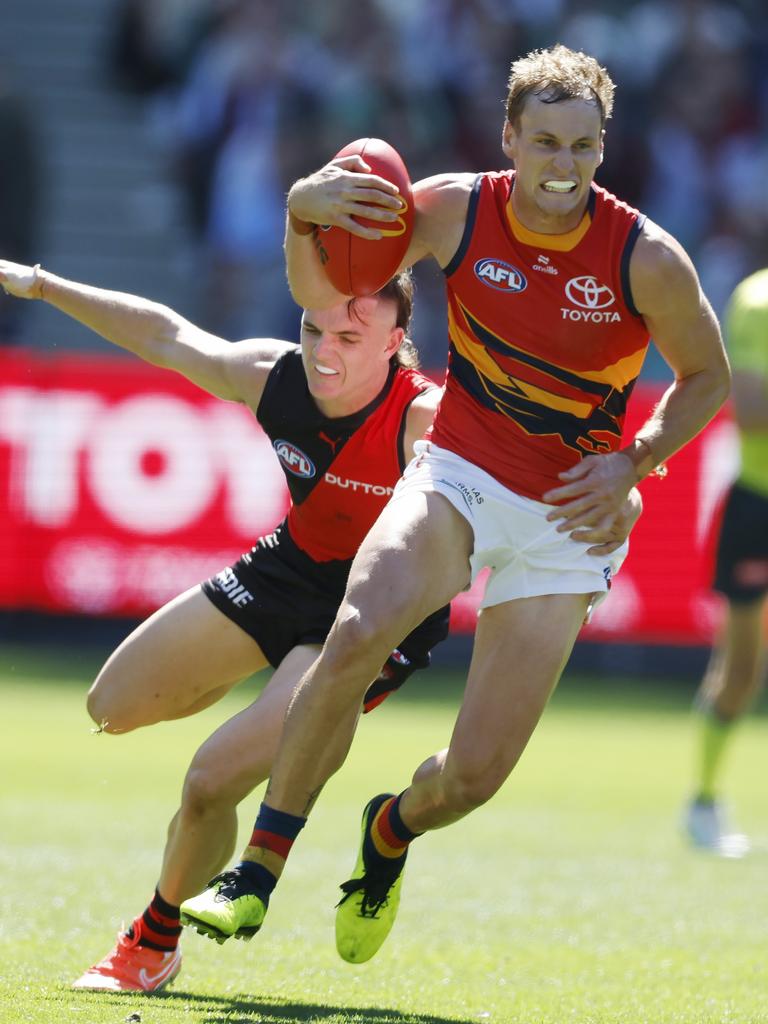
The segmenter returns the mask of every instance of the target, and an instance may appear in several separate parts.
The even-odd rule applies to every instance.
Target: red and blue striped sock
[[[267,901],[279,878],[296,837],[305,824],[307,819],[274,809],[262,802],[244,858],[235,866],[252,880],[260,895],[264,896]]]

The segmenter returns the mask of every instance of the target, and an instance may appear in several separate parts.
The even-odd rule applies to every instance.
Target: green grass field
[[[92,735],[82,699],[97,662],[65,651],[57,658],[7,649],[0,654],[3,741],[0,750],[0,830],[4,880],[0,912],[0,1021],[93,1024],[140,1021],[144,1024],[291,1024],[301,1022],[380,1024],[483,1022],[510,1024],[748,1024],[768,1022],[765,755],[768,720],[756,715],[743,725],[726,778],[739,823],[763,846],[741,862],[712,859],[686,849],[677,827],[693,754],[688,706],[692,687],[566,677],[514,776],[494,800],[467,820],[413,844],[398,924],[378,958],[357,968],[340,962],[333,947],[333,910],[338,886],[353,865],[361,806],[375,791],[403,788],[418,760],[447,743],[460,692],[458,675],[433,673],[362,722],[350,761],[329,785],[290,860],[263,931],[250,943],[214,944],[193,933],[184,937],[185,969],[167,994],[152,997],[73,993],[67,986],[86,966],[106,953],[119,927],[142,909],[154,886],[166,823],[174,810],[186,764],[202,738],[256,693],[252,683],[198,717],[118,738]],[[246,839],[258,804],[258,793],[243,806],[242,835]]]

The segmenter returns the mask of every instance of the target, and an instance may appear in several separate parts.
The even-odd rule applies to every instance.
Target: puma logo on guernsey
[[[252,593],[245,588],[240,582],[231,567],[228,567],[216,574],[215,578],[220,589],[237,607],[243,607],[254,600]]]
[[[523,291],[527,286],[527,280],[520,270],[508,263],[497,258],[484,258],[477,261],[474,266],[474,273],[481,282],[495,290],[510,293],[517,293]]]
[[[371,494],[377,496],[392,496],[394,488],[349,479],[340,477],[330,472],[326,472],[324,476],[326,483],[345,489],[349,489],[356,493],[359,490],[366,494]]]
[[[315,476],[316,470],[314,464],[304,452],[289,441],[277,438],[272,444],[283,466],[293,475],[304,478],[310,478]]]
[[[343,438],[341,437],[334,440],[328,436],[325,432],[321,431],[318,434],[318,438],[327,443],[331,448],[333,455],[335,456],[337,447],[341,442]]]

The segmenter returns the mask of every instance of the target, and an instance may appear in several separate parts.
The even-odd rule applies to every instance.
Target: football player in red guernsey
[[[515,169],[485,174],[443,174],[415,184],[416,226],[405,264],[432,256],[446,276],[450,343],[447,384],[432,429],[352,563],[347,592],[320,658],[307,672],[290,707],[262,809],[240,866],[243,920],[258,928],[290,848],[322,785],[346,757],[366,683],[398,638],[456,594],[483,568],[490,568],[465,694],[449,747],[423,761],[404,793],[376,795],[364,810],[360,853],[337,913],[337,947],[342,958],[357,963],[374,956],[394,921],[408,845],[415,837],[458,820],[491,798],[516,765],[563,670],[590,604],[605,593],[627,550],[596,554],[580,530],[609,527],[633,487],[697,434],[720,407],[729,391],[729,371],[717,323],[689,259],[674,238],[592,182],[603,155],[604,127],[612,111],[614,83],[592,57],[559,46],[530,54],[512,65],[501,148]],[[335,224],[374,240],[377,232],[350,219],[355,214],[385,223],[396,218],[399,199],[355,157],[328,164],[290,189],[286,249],[289,280],[296,301],[314,308],[338,302],[313,246],[313,225]],[[622,439],[625,409],[651,336],[673,372],[674,381],[635,438]],[[192,901],[192,914],[217,921],[213,905]]]
[[[268,776],[289,698],[298,679],[318,654],[343,596],[352,556],[391,494],[414,443],[429,427],[441,390],[417,371],[417,353],[405,334],[413,302],[410,273],[403,273],[374,296],[303,314],[300,345],[266,338],[230,343],[202,331],[166,307],[138,297],[81,285],[40,269],[0,261],[0,285],[19,298],[41,299],[149,362],[178,371],[212,395],[249,406],[272,441],[292,495],[287,518],[232,566],[166,604],[127,638],[105,664],[88,695],[88,711],[105,732],[118,733],[192,714],[214,703],[240,681],[270,664],[276,670],[257,700],[219,728],[198,750],[187,773],[180,807],[170,824],[157,890],[144,912],[119,936],[115,949],[76,980],[75,988],[157,992],[170,982],[181,967],[179,905],[225,866],[236,845],[236,805]],[[396,644],[373,675],[362,704],[370,711],[417,669],[428,665],[430,649],[447,634],[448,609],[443,606]],[[640,512],[637,504],[627,509],[626,532]]]

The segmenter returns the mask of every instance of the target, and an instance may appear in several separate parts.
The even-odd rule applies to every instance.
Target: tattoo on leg
[[[314,791],[310,793],[306,803],[301,813],[302,817],[307,817],[314,805],[322,790],[323,785],[319,785]],[[271,792],[272,781],[270,777],[264,795],[264,802],[269,804],[269,799]]]
[[[302,817],[307,817],[311,811],[324,786],[320,785],[310,794],[307,802],[302,812]]]

